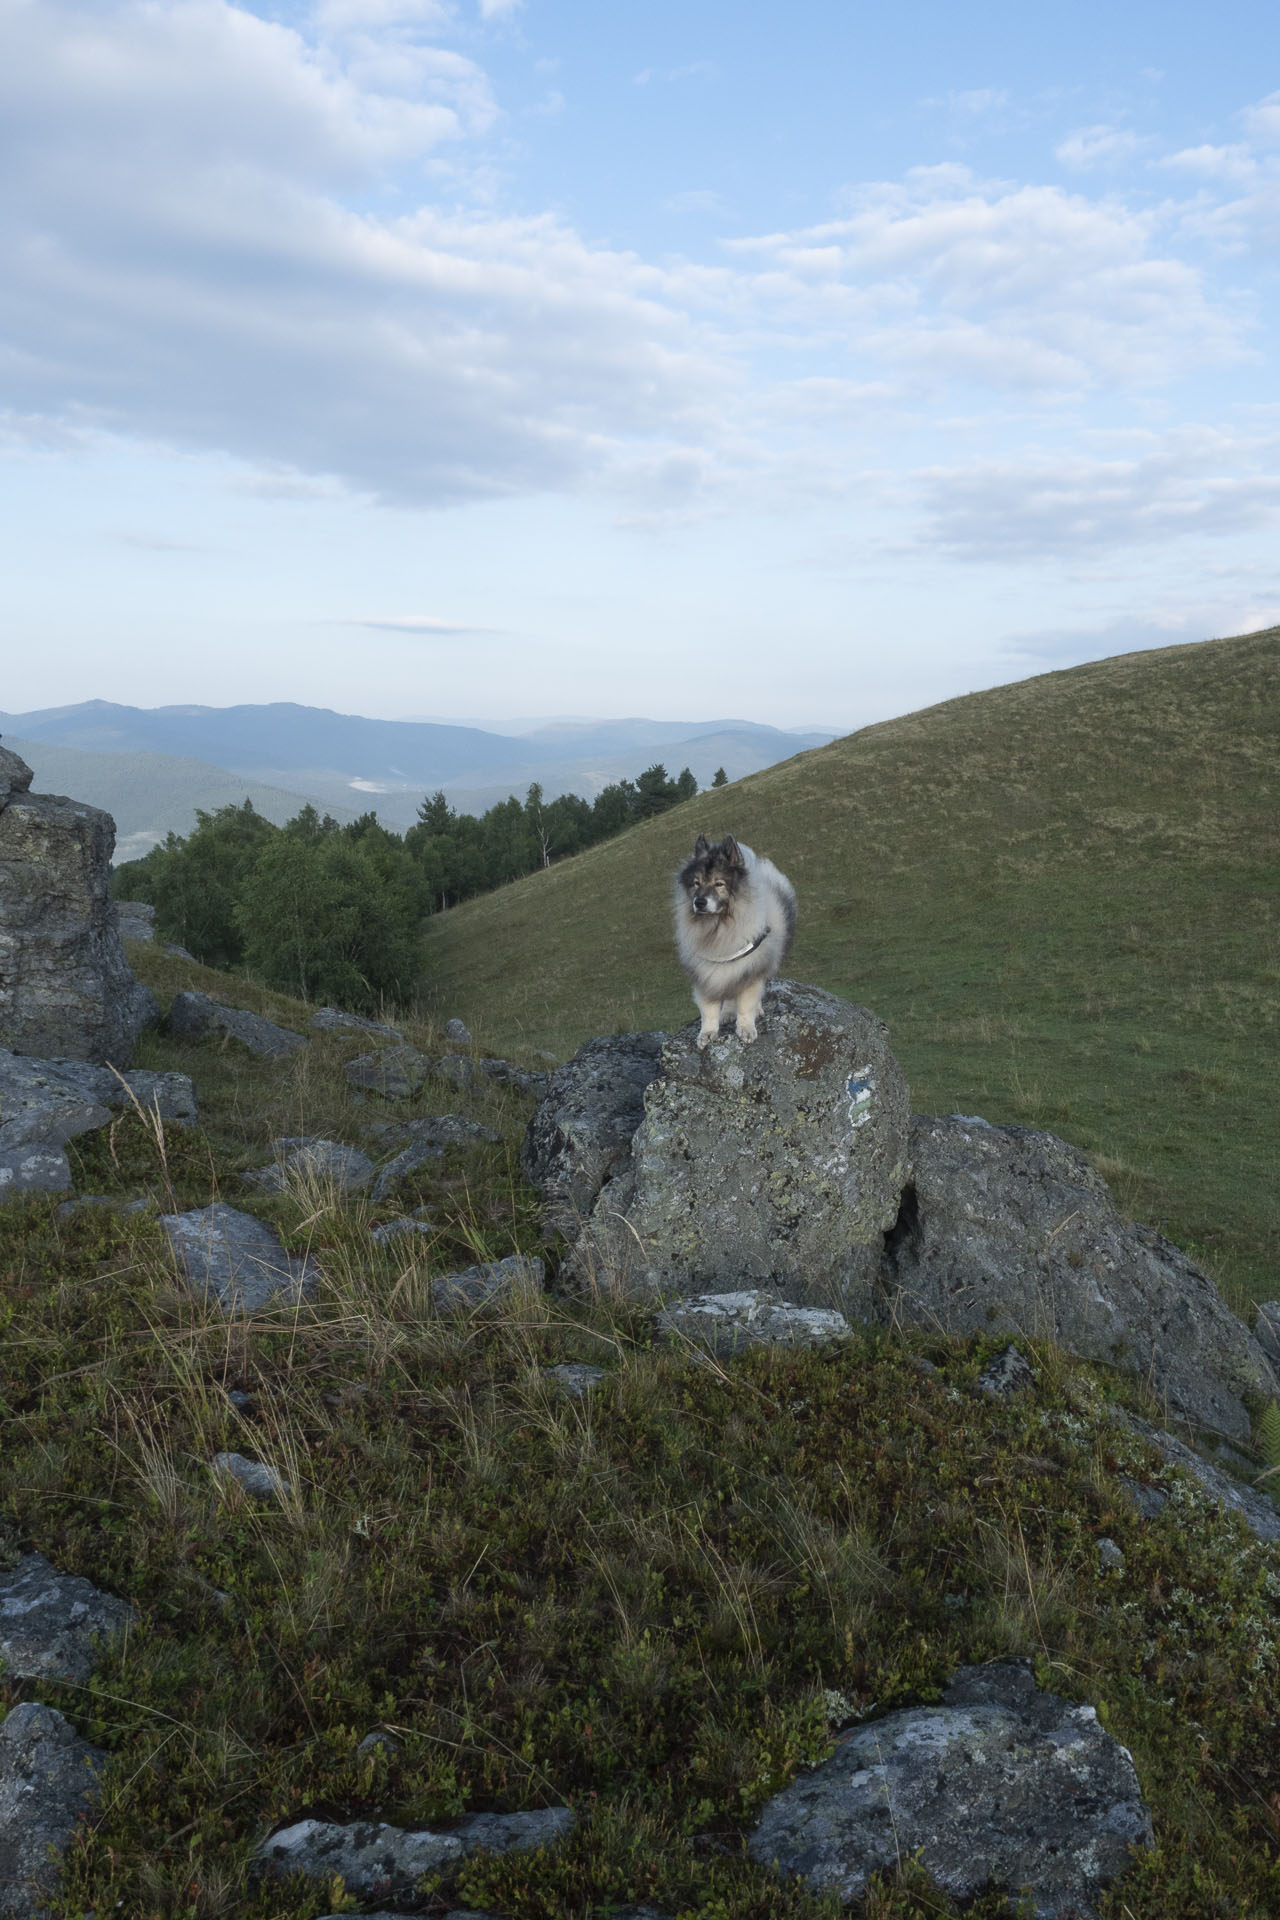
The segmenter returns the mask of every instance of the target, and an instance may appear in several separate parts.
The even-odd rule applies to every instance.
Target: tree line
[[[673,780],[658,763],[631,780],[612,783],[590,802],[572,794],[547,801],[536,782],[521,803],[514,795],[477,817],[455,811],[441,791],[422,801],[416,823],[402,835],[382,826],[372,811],[345,825],[308,804],[283,827],[274,826],[246,802],[197,813],[197,827],[185,838],[172,833],[144,857],[116,868],[113,895],[154,904],[158,931],[208,965],[227,970],[242,968],[282,991],[363,1011],[411,997],[419,966],[417,934],[423,919],[584,849],[697,794],[697,782],[687,767]],[[712,785],[727,783],[721,768]]]

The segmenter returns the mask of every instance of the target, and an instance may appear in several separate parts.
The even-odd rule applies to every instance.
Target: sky
[[[1280,302],[1280,38],[1273,8],[1239,3],[821,0],[340,0],[236,6],[213,0],[0,0],[0,709],[16,712],[98,698],[144,705],[290,700],[386,718],[705,714],[843,731],[965,692],[1109,654],[1251,630],[1280,621]]]

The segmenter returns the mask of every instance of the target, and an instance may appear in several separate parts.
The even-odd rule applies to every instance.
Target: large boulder
[[[644,1094],[659,1072],[660,1054],[669,1036],[663,1033],[631,1033],[592,1038],[550,1076],[543,1098],[526,1131],[522,1157],[523,1170],[544,1199],[548,1231],[575,1237],[590,1213],[605,1183],[629,1163],[632,1140],[644,1116]]]
[[[16,755],[0,747],[0,1046],[48,1059],[78,1059],[127,1066],[142,1027],[157,1016],[154,997],[134,979],[126,958],[108,888],[116,828],[109,814],[67,798],[30,794],[31,771]]]
[[[897,1322],[959,1334],[1000,1329],[1052,1340],[1081,1358],[1113,1365],[1141,1376],[1180,1418],[1235,1439],[1247,1439],[1251,1428],[1245,1397],[1268,1400],[1277,1394],[1277,1380],[1260,1345],[1225,1304],[1212,1280],[1158,1233],[1122,1218],[1104,1182],[1075,1148],[1051,1135],[963,1116],[914,1119],[910,1147],[913,1173],[898,1222],[888,1237],[883,1278],[887,1310]]]
[[[869,1877],[916,1853],[941,1890],[958,1902],[971,1899],[990,1888],[1027,1897],[1036,1920],[1088,1920],[1101,1889],[1123,1873],[1134,1847],[1150,1847],[1154,1833],[1129,1753],[1104,1731],[1092,1709],[1037,1690],[1028,1662],[1015,1660],[959,1670],[936,1705],[895,1711],[841,1738],[834,1756],[769,1801],[747,1846],[751,1857],[849,1902],[865,1894]]]
[[[793,1301],[838,1308],[859,1319],[873,1316],[885,1232],[895,1220],[907,1168],[908,1096],[904,1077],[889,1048],[886,1028],[874,1015],[813,987],[775,980],[766,993],[761,1038],[749,1047],[729,1033],[699,1052],[693,1025],[662,1046],[627,1160],[603,1186],[569,1260],[570,1271],[579,1281],[625,1292],[731,1291],[766,1284]],[[554,1120],[543,1108],[533,1123],[548,1132]]]
[[[81,1819],[97,1796],[97,1776],[107,1763],[107,1756],[80,1737],[58,1711],[32,1701],[15,1706],[0,1725],[0,1914],[11,1920],[37,1920],[47,1912],[46,1899],[57,1891],[61,1875],[60,1861]]]

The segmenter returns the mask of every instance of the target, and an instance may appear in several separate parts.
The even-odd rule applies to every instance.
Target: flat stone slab
[[[45,1900],[56,1893],[61,1877],[60,1861],[80,1822],[97,1797],[97,1776],[107,1763],[107,1756],[78,1735],[60,1712],[30,1701],[14,1707],[0,1725],[0,1914],[11,1920],[37,1920],[47,1912]]]
[[[27,1195],[68,1191],[72,1185],[70,1167],[65,1151],[60,1147],[31,1146],[0,1150],[0,1205]]]
[[[657,1315],[657,1325],[669,1338],[689,1340],[722,1356],[759,1346],[806,1347],[826,1345],[852,1337],[853,1329],[844,1315],[835,1310],[796,1306],[765,1290],[750,1290],[701,1295],[671,1302]]]
[[[373,1184],[371,1198],[378,1203],[389,1196],[399,1181],[424,1167],[443,1158],[444,1148],[423,1143],[406,1148],[380,1169]]]
[[[331,1183],[343,1194],[359,1193],[369,1187],[374,1177],[374,1164],[366,1155],[347,1145],[312,1136],[278,1138],[271,1143],[276,1159],[268,1166],[248,1171],[241,1176],[245,1182],[268,1192],[283,1192],[298,1177]]]
[[[168,1028],[171,1035],[185,1041],[196,1042],[212,1035],[222,1034],[242,1044],[255,1057],[267,1059],[284,1058],[306,1045],[306,1038],[247,1010],[227,1008],[203,993],[188,991],[175,995],[169,1012]]]
[[[196,1292],[212,1295],[224,1313],[255,1313],[274,1303],[306,1297],[318,1275],[313,1262],[288,1255],[270,1229],[251,1216],[221,1201],[207,1207],[173,1215],[161,1215],[158,1221],[176,1255],[184,1275]]]
[[[51,1064],[62,1079],[76,1086],[86,1097],[113,1111],[134,1110],[139,1105],[149,1117],[157,1111],[164,1122],[185,1126],[196,1124],[200,1115],[192,1081],[187,1075],[172,1071],[132,1070],[120,1076],[110,1069],[80,1062],[62,1061]]]
[[[321,1031],[355,1031],[366,1032],[400,1041],[404,1038],[402,1033],[392,1026],[338,1009],[325,1007],[319,1010],[310,1021],[312,1028]]]
[[[249,1493],[257,1498],[278,1500],[291,1492],[291,1484],[269,1463],[252,1460],[238,1452],[227,1451],[216,1454],[211,1463],[214,1472],[219,1478],[232,1478]]]
[[[92,1084],[87,1088],[74,1076],[74,1063],[56,1063],[0,1049],[0,1150],[30,1145],[60,1146],[78,1135],[107,1125],[112,1116],[99,1088]],[[106,1079],[114,1079],[103,1070],[88,1067],[90,1077],[101,1071]],[[72,1064],[71,1075],[61,1070],[63,1064]]]
[[[403,1898],[413,1893],[422,1876],[455,1866],[477,1851],[500,1854],[549,1846],[566,1838],[575,1825],[575,1815],[568,1807],[507,1815],[483,1814],[470,1817],[447,1831],[410,1830],[381,1823],[360,1822],[347,1825],[307,1819],[279,1831],[261,1846],[256,1857],[261,1870],[281,1876],[300,1872],[317,1877],[342,1876],[347,1892],[361,1899]]]
[[[380,1049],[371,1053],[358,1056],[346,1064],[344,1073],[349,1085],[359,1090],[376,1094],[384,1099],[409,1099],[421,1087],[431,1067],[431,1062],[410,1045],[406,1043]]]
[[[514,1255],[499,1261],[478,1264],[460,1272],[437,1277],[431,1284],[432,1300],[438,1311],[475,1310],[499,1301],[513,1291],[524,1288],[542,1289],[545,1277],[545,1266],[542,1260],[533,1256]]]
[[[99,1589],[84,1577],[59,1573],[40,1553],[28,1553],[9,1572],[0,1572],[0,1664],[8,1678],[62,1680],[83,1684],[90,1677],[102,1645],[124,1631],[139,1617],[131,1604]]]
[[[1103,1730],[1092,1707],[1075,1705],[1036,1688],[1028,1661],[1001,1661],[987,1667],[961,1668],[943,1692],[941,1705],[895,1711],[842,1737],[832,1758],[770,1800],[747,1845],[749,1856],[849,1902],[864,1895],[869,1877],[915,1852],[944,1893],[961,1902],[993,1886],[1013,1897],[1026,1893],[1037,1920],[1089,1920],[1101,1889],[1124,1872],[1132,1848],[1152,1845],[1152,1825],[1128,1752]]]

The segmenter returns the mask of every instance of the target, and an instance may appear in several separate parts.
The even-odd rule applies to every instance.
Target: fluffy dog
[[[717,1035],[725,1006],[736,1003],[737,1036],[748,1045],[757,1039],[757,1019],[767,980],[780,970],[790,949],[796,922],[796,893],[789,880],[770,862],[730,836],[711,844],[700,834],[693,854],[676,878],[674,897],[676,942],[680,963],[690,978],[702,1022],[696,1045],[704,1050]]]

